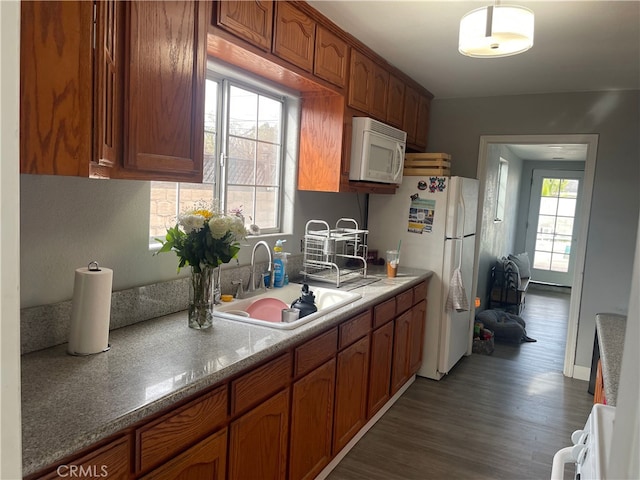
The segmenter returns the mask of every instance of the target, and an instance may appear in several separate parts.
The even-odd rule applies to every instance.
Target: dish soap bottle
[[[283,287],[286,273],[287,258],[287,254],[283,250],[283,244],[287,240],[277,240],[274,247],[273,261],[274,265],[274,287]]]

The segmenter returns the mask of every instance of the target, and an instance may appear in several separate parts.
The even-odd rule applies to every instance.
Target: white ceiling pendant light
[[[459,35],[459,52],[466,56],[482,58],[491,58],[509,56],[525,52],[533,46],[534,26],[534,15],[531,10],[523,7],[510,5],[500,5],[496,5],[484,7],[470,11],[461,19]]]

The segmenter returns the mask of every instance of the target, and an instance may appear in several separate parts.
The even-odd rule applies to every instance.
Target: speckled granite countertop
[[[111,331],[109,339],[112,348],[107,352],[87,357],[75,357],[66,354],[66,344],[22,356],[22,409],[23,475],[28,475],[125,428],[211,385],[216,384],[288,347],[297,344],[327,328],[431,276],[431,271],[403,268],[396,279],[387,279],[381,268],[370,269],[370,276],[380,280],[352,291],[362,294],[361,299],[293,330],[279,330],[216,318],[211,329],[199,331],[188,328],[186,312],[177,313]]]
[[[617,395],[626,329],[626,316],[614,314],[597,314],[596,319],[598,341],[604,384],[604,389],[607,405],[616,406]]]

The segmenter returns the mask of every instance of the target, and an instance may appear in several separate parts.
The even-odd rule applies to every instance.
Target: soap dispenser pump
[[[308,284],[303,284],[301,291],[301,296],[295,301],[291,304],[291,308],[296,308],[300,311],[299,318],[302,318],[313,313],[317,312],[317,307],[315,304],[315,296],[312,291],[309,290]]]

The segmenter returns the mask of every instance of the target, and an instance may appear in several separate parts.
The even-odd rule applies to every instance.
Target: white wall
[[[482,225],[480,229],[478,259],[478,267],[479,275],[476,294],[481,300],[481,309],[488,309],[488,300],[490,285],[490,271],[496,260],[511,253],[518,253],[515,248],[515,239],[518,222],[517,216],[521,185],[522,160],[511,152],[506,146],[494,144],[488,146],[488,153],[486,161],[486,177],[484,197],[484,211],[480,213],[482,217]],[[508,161],[508,171],[504,218],[499,222],[494,222],[498,190],[498,177],[500,157]]]
[[[0,239],[0,365],[0,479],[21,479],[22,445],[21,441],[20,392],[19,267],[19,217],[17,209],[19,194],[18,176],[19,166],[19,61],[20,3],[16,1],[2,1],[0,5]]]
[[[22,236],[20,258],[21,280],[21,307],[49,304],[71,299],[73,294],[74,270],[93,260],[114,270],[113,290],[176,279],[177,257],[172,252],[154,256],[148,250],[149,182],[126,180],[99,180],[41,175],[21,175],[20,218]],[[325,220],[332,224],[342,216],[363,219],[361,212],[365,199],[354,194],[337,194],[306,192],[296,192],[293,196],[293,230],[287,235],[275,235],[266,239],[271,246],[277,238],[286,238],[285,251],[300,253],[300,240],[303,236],[306,221],[312,218]],[[251,247],[244,247],[238,257],[241,264],[249,264]],[[180,275],[189,274],[186,268]],[[255,243],[255,238],[247,243]]]
[[[429,139],[429,151],[452,153],[452,174],[474,177],[477,167],[480,135],[599,134],[597,160],[585,264],[583,291],[580,309],[577,348],[575,364],[589,368],[595,330],[595,314],[601,312],[626,312],[630,291],[632,256],[634,251],[640,201],[638,188],[640,153],[638,132],[640,128],[640,91],[632,91],[567,93],[460,99],[435,99],[432,104],[431,129]]]

